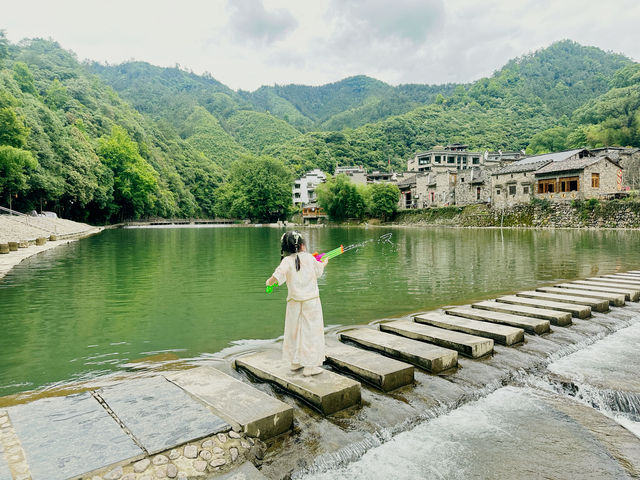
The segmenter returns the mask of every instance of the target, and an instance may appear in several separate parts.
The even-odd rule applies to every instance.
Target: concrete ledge
[[[325,354],[328,363],[340,369],[347,371],[364,380],[368,383],[386,392],[413,383],[414,379],[414,367],[406,363],[366,350],[335,342],[327,344]]]
[[[609,312],[609,301],[600,299],[566,294],[547,293],[538,291],[522,291],[515,294],[519,297],[532,298],[544,300],[549,300],[580,305],[585,305],[598,312]]]
[[[567,312],[529,306],[519,305],[510,305],[493,301],[485,301],[472,304],[473,308],[478,309],[491,310],[510,314],[539,319],[548,320],[554,325],[565,326],[571,324],[571,314]]]
[[[622,277],[614,275],[604,275],[606,276],[588,278],[591,280],[596,280],[600,281],[603,280],[611,282],[614,281],[621,283],[632,285],[636,287],[640,288],[640,279],[637,280],[633,278],[627,277]]]
[[[494,340],[458,332],[409,321],[399,320],[380,324],[380,329],[383,331],[397,334],[409,338],[426,342],[433,343],[439,346],[455,350],[464,355],[473,358],[478,358],[493,352]]]
[[[575,305],[567,303],[523,297],[519,297],[515,295],[510,295],[508,296],[500,297],[495,300],[498,302],[517,305],[523,305],[542,308],[549,308],[549,309],[571,313],[573,317],[582,318],[587,318],[591,316],[591,307],[582,305]]]
[[[551,287],[540,287],[535,289],[537,291],[549,293],[565,294],[575,296],[581,296],[599,299],[605,299],[609,301],[611,305],[618,306],[625,306],[625,295],[621,294],[622,295],[615,294],[601,293],[590,291],[585,291],[574,289]]]
[[[462,307],[451,308],[446,310],[447,314],[479,321],[505,325],[523,329],[526,332],[532,334],[540,334],[547,333],[550,329],[550,324],[549,320],[543,319],[537,319],[529,317],[506,313],[501,311],[493,311],[486,309]],[[498,304],[502,306],[507,304]]]
[[[452,315],[434,312],[428,312],[413,316],[414,320],[419,323],[426,324],[446,329],[493,339],[494,341],[503,345],[513,345],[524,341],[524,329],[478,321]]]
[[[248,371],[256,377],[262,380],[274,383],[291,393],[301,398],[324,414],[328,415],[360,403],[361,398],[360,383],[348,378],[329,371],[325,371],[319,375],[308,377],[303,376],[301,370],[293,372],[289,369],[289,365],[282,361],[279,352],[260,352],[254,354],[246,355],[238,358],[235,362],[237,368],[242,368]]]
[[[619,294],[625,295],[625,300],[632,301],[637,301],[640,296],[640,291],[635,290],[629,290],[621,289],[613,287],[608,287],[596,285],[587,285],[579,283],[565,283],[556,285],[557,287],[562,288],[576,289],[580,290]]]
[[[615,282],[610,282],[605,279],[600,280],[577,280],[572,282],[572,284],[591,285],[595,286],[599,286],[607,288],[614,288],[622,290],[631,294],[640,293],[640,287],[636,287],[632,285]]]
[[[264,439],[272,437],[287,431],[291,428],[293,420],[293,408],[285,403],[212,367],[204,366],[168,375],[168,379],[207,405],[218,415],[234,427],[238,425],[247,435]]]
[[[225,474],[221,475],[215,476],[215,480],[268,480],[250,461],[245,462],[239,467]]]
[[[376,350],[401,359],[432,373],[438,373],[457,366],[458,352],[433,345],[368,328],[358,328],[339,334],[341,340],[353,342],[368,348]]]

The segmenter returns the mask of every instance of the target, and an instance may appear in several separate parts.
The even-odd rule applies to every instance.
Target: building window
[[[559,192],[573,192],[579,190],[578,186],[579,182],[578,177],[563,177],[565,178],[560,178],[558,182]]]
[[[295,193],[295,198],[300,198],[300,193]]]
[[[425,165],[430,163],[430,157],[420,157],[419,160],[419,165]]]
[[[496,195],[500,195],[501,194],[501,190],[499,189],[496,190]]]
[[[527,185],[523,186],[523,194],[529,194],[529,187],[530,186]]]
[[[299,189],[300,188],[300,184],[298,184],[300,183],[296,184],[295,183],[294,188]]]
[[[435,163],[440,163],[441,161],[441,156],[439,155],[437,155],[433,158],[435,158]]]
[[[476,165],[479,164],[479,157],[473,157],[472,160],[472,164]]]
[[[481,187],[477,187],[476,190],[476,200],[478,200],[479,202],[481,195]]]
[[[515,196],[516,194],[516,185],[509,185],[508,187],[509,195],[511,196]]]
[[[453,156],[448,156],[447,159],[447,163],[450,164],[456,163],[455,162],[455,157]]]
[[[592,173],[591,184],[592,188],[599,188],[599,183],[600,177],[599,173]]]
[[[553,178],[552,180],[542,180],[538,181],[538,193],[541,194],[551,193],[555,193],[556,189],[556,182]]]

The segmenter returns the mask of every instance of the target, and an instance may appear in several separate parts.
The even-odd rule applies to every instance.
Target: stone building
[[[467,151],[468,145],[460,144],[450,144],[444,147],[437,146],[430,150],[416,153],[414,157],[408,161],[407,170],[415,172],[427,172],[445,169],[465,170],[474,167],[488,165],[495,165],[499,164],[499,159],[490,159],[487,152]]]
[[[490,171],[490,167],[484,168],[477,167],[459,172],[454,187],[454,200],[456,205],[466,205],[482,203],[489,203],[491,195],[491,180]]]
[[[352,183],[357,184],[363,185],[367,183],[367,175],[365,169],[361,166],[342,166],[340,167],[336,167],[334,174],[336,176],[342,174],[346,175]]]
[[[640,148],[610,147],[602,147],[604,148],[590,149],[591,152],[597,156],[606,156],[621,166],[623,173],[621,185],[621,191],[636,190],[640,189]]]
[[[586,157],[563,161],[549,163],[535,172],[536,188],[535,194],[536,198],[546,198],[552,200],[565,200],[597,198],[606,198],[614,196],[621,191],[622,176],[623,172],[619,164],[613,161],[606,156]]]
[[[326,174],[319,169],[313,169],[298,179],[295,180],[292,191],[292,199],[294,205],[306,205],[316,201],[316,197],[315,190],[318,185],[326,181]]]

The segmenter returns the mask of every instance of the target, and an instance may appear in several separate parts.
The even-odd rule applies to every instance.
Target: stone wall
[[[472,205],[464,207],[452,207],[410,210],[398,213],[394,223],[416,225],[440,225],[466,227],[522,227],[545,228],[640,228],[640,200],[615,200],[603,201],[593,200],[566,202],[551,202],[544,200],[535,200],[530,204],[522,204],[504,209],[493,208],[485,205]]]

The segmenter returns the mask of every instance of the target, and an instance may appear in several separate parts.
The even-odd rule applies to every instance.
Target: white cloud
[[[78,54],[79,58],[118,63],[133,58],[164,66],[179,64],[198,72],[209,71],[219,80],[234,88],[254,89],[265,84],[303,83],[317,85],[358,74],[366,74],[390,83],[426,83],[467,82],[490,74],[512,58],[566,38],[640,59],[640,30],[636,25],[640,12],[638,0],[610,0],[606,4],[581,0],[520,0],[394,0],[319,0],[309,1],[289,0],[113,0],[107,3],[93,0],[32,0],[27,2],[5,2],[0,23],[12,41],[27,37],[51,37]]]

